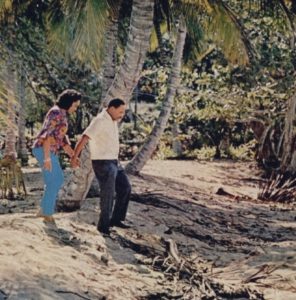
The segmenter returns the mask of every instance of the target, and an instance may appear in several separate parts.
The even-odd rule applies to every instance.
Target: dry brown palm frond
[[[270,201],[282,203],[291,203],[295,202],[296,194],[296,180],[295,176],[288,176],[283,174],[279,174],[274,177],[273,175],[267,182],[266,182],[262,185],[259,192],[258,197],[259,200],[268,201]]]

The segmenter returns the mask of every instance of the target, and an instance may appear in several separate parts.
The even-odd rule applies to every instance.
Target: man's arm
[[[74,150],[74,154],[71,159],[71,165],[74,167],[78,165],[79,165],[78,158],[85,145],[86,145],[89,139],[90,138],[86,135],[83,135],[77,143]]]

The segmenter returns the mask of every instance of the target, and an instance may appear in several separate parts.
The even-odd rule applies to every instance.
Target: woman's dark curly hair
[[[57,99],[56,104],[59,108],[67,110],[72,106],[73,102],[80,101],[81,99],[81,93],[73,89],[66,89],[59,95]]]

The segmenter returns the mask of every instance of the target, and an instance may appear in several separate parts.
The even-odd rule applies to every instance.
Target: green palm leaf
[[[0,0],[0,17],[2,18],[6,12],[11,11],[12,9],[13,1],[9,0]]]
[[[204,24],[206,29],[207,36],[218,46],[221,48],[226,58],[233,64],[246,65],[248,64],[253,51],[251,46],[248,40],[245,36],[243,29],[240,23],[233,12],[226,5],[219,1],[219,2],[213,5],[213,10],[210,16]]]
[[[70,0],[63,1],[53,1],[50,14],[48,16],[48,37],[50,49],[64,55],[68,61],[77,60],[81,63],[85,64],[97,70],[101,66],[104,35],[104,31],[107,23],[109,14],[110,12],[108,3],[106,1],[98,0],[86,0],[88,1],[76,0],[74,3]]]

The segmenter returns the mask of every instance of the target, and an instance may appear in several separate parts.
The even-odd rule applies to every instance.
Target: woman
[[[70,143],[66,134],[68,128],[67,113],[71,113],[75,112],[80,104],[81,94],[75,90],[67,89],[62,92],[58,97],[56,104],[48,112],[45,118],[42,128],[33,144],[32,153],[36,158],[42,170],[45,187],[43,198],[42,198],[40,210],[37,216],[43,217],[45,222],[54,222],[53,213],[54,215],[57,195],[64,181],[64,176],[59,162],[58,153],[61,148],[62,148],[70,158],[73,156],[74,152],[70,145]]]

